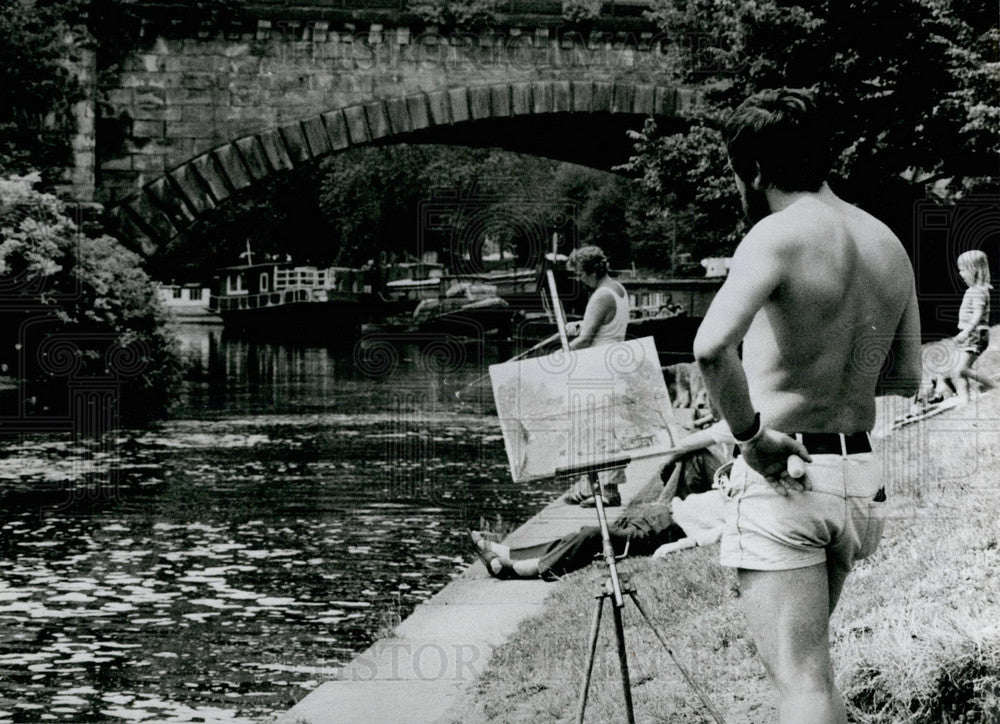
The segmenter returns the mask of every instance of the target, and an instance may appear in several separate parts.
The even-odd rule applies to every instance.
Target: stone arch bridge
[[[98,73],[100,58],[90,57],[80,76],[91,81],[87,104],[79,113],[71,193],[103,203],[125,241],[148,257],[234,194],[272,176],[354,147],[405,142],[498,147],[607,169],[626,160],[632,147],[625,131],[653,116],[663,128],[682,128],[694,95],[678,85],[666,42],[640,14],[643,2],[605,3],[602,14],[584,26],[565,24],[560,3],[499,3],[524,6],[532,12],[499,14],[478,31],[441,27],[402,8],[403,2],[353,3],[348,0],[304,0],[294,7],[275,2],[248,4],[239,14],[205,18],[179,17],[170,2],[143,0],[136,6],[141,22],[135,45],[111,70]]]

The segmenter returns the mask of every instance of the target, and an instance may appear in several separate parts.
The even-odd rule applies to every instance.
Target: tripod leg
[[[622,612],[622,608],[618,606],[613,606],[613,616],[621,674],[624,698],[626,707],[627,720],[629,724],[634,724],[635,720],[629,677],[627,654],[623,627]]]
[[[685,668],[676,657],[663,636],[646,612],[636,595],[634,591],[628,591],[628,594],[647,623],[682,675],[685,680],[698,696],[702,704],[710,714],[717,724],[725,724],[723,718],[715,709],[705,693],[697,685]]]
[[[625,604],[615,560],[615,555],[611,541],[606,515],[604,508],[599,479],[597,472],[591,471],[588,476],[595,502],[595,507],[602,536],[602,554],[609,568],[612,602],[619,609]]]
[[[605,596],[602,595],[596,599],[596,606],[591,628],[590,637],[590,643],[587,663],[584,678],[580,692],[578,706],[578,716],[577,720],[578,724],[583,724],[593,666],[595,658],[600,623]]]

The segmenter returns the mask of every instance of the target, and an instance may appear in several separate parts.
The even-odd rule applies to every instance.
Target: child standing
[[[990,274],[987,257],[983,251],[973,250],[961,254],[956,261],[960,276],[968,286],[961,304],[958,323],[959,332],[954,339],[961,351],[960,361],[952,379],[955,385],[960,405],[968,404],[969,400],[969,380],[977,381],[987,389],[995,388],[994,383],[984,376],[972,370],[972,366],[989,344],[990,285]]]

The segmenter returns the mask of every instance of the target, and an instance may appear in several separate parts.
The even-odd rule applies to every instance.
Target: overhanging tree
[[[825,100],[838,132],[833,143],[839,154],[832,182],[838,192],[883,217],[905,238],[911,231],[913,202],[931,193],[944,201],[954,201],[974,191],[995,190],[1000,170],[1000,68],[996,57],[998,34],[995,15],[966,0],[832,0],[821,2],[782,2],[778,0],[655,0],[651,14],[670,38],[710,38],[712,43],[679,41],[670,48],[677,61],[677,80],[701,88],[704,101],[691,120],[690,132],[660,137],[649,126],[637,138],[636,153],[627,168],[641,179],[651,210],[670,218],[684,245],[699,253],[731,247],[741,232],[738,208],[718,129],[724,116],[749,94],[764,88],[782,86],[815,88]]]

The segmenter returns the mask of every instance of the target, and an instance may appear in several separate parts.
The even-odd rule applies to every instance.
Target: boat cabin
[[[219,270],[215,294],[212,298],[212,306],[222,311],[247,310],[303,302],[325,302],[335,298],[356,299],[358,295],[366,292],[363,270],[344,267],[293,266],[279,262],[266,262],[257,264],[228,267]]]
[[[638,278],[630,279],[618,277],[629,296],[632,318],[686,316],[697,318],[703,317],[716,293],[722,284],[723,278],[664,279],[650,278]]]
[[[190,283],[186,284],[159,284],[158,295],[163,305],[169,309],[185,307],[208,307],[211,290],[198,283]]]
[[[396,300],[417,302],[424,299],[437,298],[440,292],[441,282],[444,276],[444,265],[430,262],[406,262],[386,266],[382,268],[383,278],[388,296]]]

